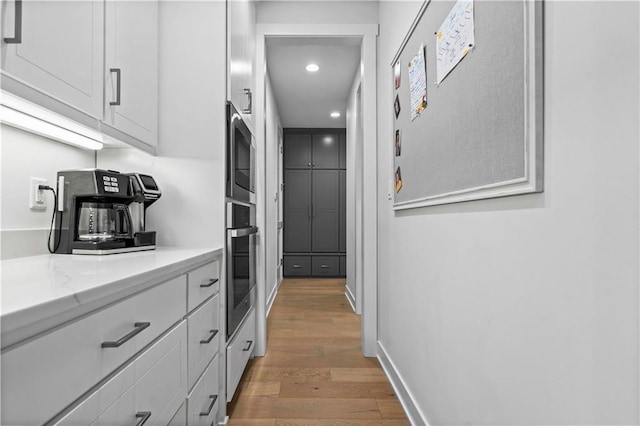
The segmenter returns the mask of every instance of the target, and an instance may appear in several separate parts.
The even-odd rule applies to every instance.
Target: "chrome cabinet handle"
[[[247,341],[247,345],[248,344],[244,349],[243,347],[243,351],[249,351],[252,345],[253,341]]]
[[[232,238],[248,236],[248,235],[255,234],[258,232],[258,228],[254,226],[255,227],[248,227],[236,229],[229,230],[230,235]]]
[[[142,331],[150,326],[150,322],[135,322],[134,325],[134,330],[129,333],[116,341],[107,341],[102,343],[101,346],[103,348],[118,348],[123,344],[130,340],[138,334],[142,332]]]
[[[201,412],[200,411],[199,416],[208,416],[211,412],[217,400],[218,396],[216,395],[209,395],[209,398],[212,400],[208,408],[207,407],[207,411]]]
[[[312,207],[310,203],[308,206],[308,217],[311,218],[312,218]]]
[[[4,42],[8,44],[18,44],[22,43],[22,0],[15,0],[14,30],[14,37],[11,38],[7,37],[4,38]]]
[[[250,89],[249,88],[245,88],[244,90],[244,94],[248,96],[248,107],[244,109],[243,108],[243,113],[247,114],[251,114],[252,112],[252,93]]]
[[[331,266],[327,265],[321,265],[321,268],[328,268]]]
[[[109,104],[113,106],[117,106],[121,104],[121,69],[117,68],[110,68],[110,73],[116,73],[117,82],[116,93],[116,99],[115,101],[111,101]]]
[[[301,267],[301,265],[296,265],[298,264],[294,265],[291,267],[295,269],[300,269]]]
[[[209,280],[208,283],[204,284],[200,284],[200,287],[203,288],[208,288],[210,287],[219,281],[219,279],[215,278],[213,278]]]
[[[218,331],[219,330],[213,330],[213,329],[209,331],[211,334],[208,339],[200,340],[200,344],[209,344],[214,338],[217,335]]]
[[[136,413],[135,417],[140,419],[136,425],[136,426],[140,426],[144,425],[149,418],[150,418],[152,413],[148,411],[146,412],[140,412]]]
[[[309,161],[308,166],[309,167],[311,167],[311,163]]]

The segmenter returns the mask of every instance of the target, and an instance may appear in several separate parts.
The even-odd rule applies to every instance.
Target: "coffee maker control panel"
[[[97,190],[101,194],[105,195],[126,196],[130,196],[129,187],[129,177],[119,173],[110,173],[107,171],[96,170]]]

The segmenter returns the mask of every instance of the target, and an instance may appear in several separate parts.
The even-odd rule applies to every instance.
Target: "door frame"
[[[373,357],[377,355],[377,113],[377,48],[378,24],[256,24],[256,67],[255,113],[257,152],[257,161],[265,162],[265,134],[266,46],[266,38],[272,37],[361,37],[361,81],[363,136],[363,150],[360,154],[363,167],[362,197],[361,208],[364,213],[362,226],[363,242],[360,253],[351,253],[347,252],[347,256],[355,256],[362,259],[362,288],[359,294],[362,298],[362,351],[365,356]],[[266,270],[258,270],[257,294],[256,355],[261,356],[266,352]],[[264,241],[259,248],[258,257],[264,259],[266,255],[267,245],[273,248],[274,242]],[[267,188],[264,178],[258,191],[264,192]],[[258,221],[258,227],[264,228],[265,224]],[[264,205],[258,205],[257,209],[265,209]],[[257,214],[258,218],[264,218],[264,214]],[[264,265],[264,261],[257,263]]]

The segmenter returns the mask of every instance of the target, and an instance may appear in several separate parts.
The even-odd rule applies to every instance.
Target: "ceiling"
[[[272,37],[267,39],[267,68],[283,127],[314,128],[329,128],[346,127],[346,114],[347,100],[355,75],[360,63],[360,38],[316,37],[296,38]],[[310,63],[315,63],[321,68],[313,74],[304,69]],[[332,111],[339,111],[341,115],[338,119],[329,117]]]

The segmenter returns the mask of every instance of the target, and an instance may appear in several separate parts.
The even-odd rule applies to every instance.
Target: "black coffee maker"
[[[58,203],[58,211],[56,215],[55,253],[101,255],[155,249],[155,233],[144,230],[144,209],[160,197],[160,192],[151,175],[125,174],[110,170],[88,169],[61,171],[57,173]],[[144,190],[134,184],[134,180],[140,179],[144,176],[147,183],[155,188],[152,201],[146,203]],[[141,204],[143,218],[142,227],[132,219],[131,206]]]

